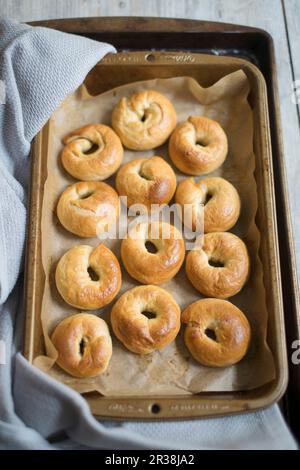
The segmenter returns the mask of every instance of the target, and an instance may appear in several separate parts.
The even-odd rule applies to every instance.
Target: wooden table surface
[[[298,270],[300,274],[300,184],[298,184],[298,175],[300,175],[300,27],[300,0],[55,0],[0,0],[0,14],[22,22],[38,20],[73,17],[104,16],[135,16],[170,17],[207,20],[234,23],[262,28],[268,31],[274,39],[278,73],[280,102],[286,166],[290,201],[294,231]],[[292,98],[296,80],[298,80],[298,106]]]

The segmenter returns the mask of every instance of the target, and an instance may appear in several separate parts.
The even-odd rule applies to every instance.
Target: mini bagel
[[[58,352],[57,364],[64,370],[75,377],[94,377],[106,371],[112,354],[112,342],[108,327],[104,320],[97,317],[91,314],[76,314],[62,320],[56,327],[50,339]]]
[[[192,177],[184,180],[178,185],[175,197],[176,203],[180,205],[185,212],[180,211],[181,218],[185,213],[184,224],[196,232],[201,220],[201,215],[203,215],[204,229],[204,233],[213,232],[226,231],[231,229],[235,224],[239,218],[241,205],[239,195],[237,191],[232,184],[222,178],[216,177],[205,178],[197,182]],[[203,212],[201,207],[204,203]]]
[[[186,259],[186,273],[188,278],[194,287],[202,294],[208,297],[227,298],[237,294],[243,287],[247,280],[249,273],[249,258],[246,246],[242,240],[234,234],[227,232],[215,232],[204,235],[203,246],[195,249],[189,252]]]
[[[81,237],[94,237],[107,231],[110,225],[116,223],[119,215],[119,200],[118,195],[114,189],[106,183],[100,182],[78,182],[66,188],[59,200],[57,207],[57,215],[61,223],[68,231]]]
[[[87,181],[101,181],[106,179],[117,171],[123,159],[123,148],[120,139],[110,127],[102,124],[91,124],[75,130],[63,138],[64,147],[61,154],[61,161],[66,171],[72,176],[77,179]]]
[[[175,166],[184,173],[192,175],[202,175],[213,171],[222,165],[227,155],[228,149],[227,137],[219,123],[203,116],[190,116],[188,120],[178,125],[172,134],[169,143],[169,155]]]
[[[127,349],[138,354],[148,354],[157,349],[163,348],[173,341],[179,332],[180,326],[180,308],[172,296],[166,291],[159,287],[151,285],[135,287],[127,291],[120,297],[113,307],[111,314],[111,322],[114,333]],[[147,318],[152,315],[154,318]]]
[[[184,340],[187,347],[196,361],[206,366],[217,367],[224,367],[232,365],[240,361],[245,355],[248,349],[250,341],[251,333],[249,322],[241,310],[231,303],[227,301],[218,299],[202,299],[188,306],[184,311],[181,318],[182,322],[187,324],[184,334]]]
[[[153,284],[158,285],[168,281],[176,275],[180,268],[184,260],[185,252],[185,245],[180,232],[173,226],[165,222],[160,222],[156,221],[151,223],[146,222],[140,223],[133,227],[130,231],[127,238],[122,241],[121,250],[121,254],[122,260],[127,271],[133,278],[144,284]],[[146,245],[150,243],[150,248],[154,249],[154,252],[149,252]]]
[[[62,297],[68,304],[80,309],[89,310],[98,309],[103,307],[112,301],[119,291],[121,286],[121,272],[119,262],[113,253],[104,245],[100,243],[96,248],[86,245],[82,245],[76,246],[70,249],[62,256],[57,265],[55,277],[57,289]]]
[[[161,145],[166,141],[176,125],[176,112],[171,102],[164,95],[152,90],[148,90],[135,93],[129,97],[123,97],[115,107],[112,114],[112,126],[120,138],[124,146],[133,150],[146,150],[153,149]]]
[[[120,196],[127,196],[127,203],[128,207],[134,204],[143,204],[147,209],[151,209],[151,204],[167,204],[172,198],[176,189],[176,177],[174,172],[168,163],[160,157],[155,156],[148,159],[144,158],[131,161],[121,167],[117,174],[116,181],[116,187]]]

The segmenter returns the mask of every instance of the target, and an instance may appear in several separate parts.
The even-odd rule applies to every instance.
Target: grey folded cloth
[[[227,448],[296,449],[296,444],[277,406],[255,413],[218,419],[155,423],[135,422],[99,422],[93,418],[85,401],[78,393],[55,381],[28,363],[21,354],[24,323],[24,309],[22,300],[23,284],[23,257],[26,221],[26,199],[30,166],[29,155],[31,141],[63,99],[78,87],[88,72],[106,53],[115,51],[112,46],[87,39],[43,28],[34,28],[3,19],[0,23],[0,99],[6,103],[0,104],[0,333],[1,348],[0,367],[0,449],[78,449],[95,448],[118,449],[202,449]],[[6,363],[1,365],[3,361],[4,343],[6,348]]]

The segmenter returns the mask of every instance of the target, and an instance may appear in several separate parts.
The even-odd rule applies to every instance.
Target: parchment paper
[[[83,86],[69,97],[51,117],[47,158],[48,174],[44,189],[42,217],[42,260],[46,278],[41,316],[48,358],[42,355],[34,360],[35,365],[62,382],[82,393],[95,390],[106,396],[135,395],[170,395],[196,393],[202,391],[226,391],[251,389],[268,382],[274,378],[274,365],[272,355],[266,343],[267,314],[262,266],[258,254],[260,235],[255,223],[255,216],[257,208],[257,194],[254,176],[255,158],[253,152],[253,115],[247,100],[249,84],[246,76],[241,70],[226,76],[209,88],[203,89],[194,79],[187,77],[160,79],[133,83],[112,90],[96,97],[90,97]],[[49,338],[54,328],[63,318],[79,312],[64,302],[57,291],[54,280],[54,273],[57,262],[66,250],[77,244],[97,245],[100,240],[79,238],[69,233],[60,225],[56,216],[56,207],[59,196],[68,185],[76,181],[61,168],[59,156],[62,148],[62,137],[72,130],[87,124],[99,122],[110,125],[111,110],[121,97],[143,89],[154,89],[166,95],[174,104],[179,122],[191,115],[204,115],[216,120],[223,126],[229,140],[229,154],[223,166],[213,174],[222,176],[234,184],[241,196],[242,208],[240,219],[232,231],[244,239],[249,250],[251,263],[251,273],[249,281],[240,293],[229,300],[242,309],[248,318],[252,328],[251,346],[245,358],[237,365],[227,368],[218,369],[201,366],[192,359],[184,344],[182,336],[184,325],[176,341],[164,349],[145,356],[138,356],[126,350],[113,334],[113,354],[108,370],[97,378],[77,379],[70,376],[54,364],[57,354]],[[161,286],[172,293],[182,309],[202,297],[185,278],[184,266],[174,279]],[[153,151],[143,152],[125,151],[124,163],[131,159],[154,155],[161,155],[170,163],[166,145]],[[122,266],[123,284],[118,297],[126,290],[139,284],[130,278]],[[119,259],[120,240],[109,240],[104,243],[112,249]],[[93,313],[102,317],[110,324],[109,319],[112,305]],[[174,168],[179,181],[186,177]],[[114,186],[115,175],[107,181]]]

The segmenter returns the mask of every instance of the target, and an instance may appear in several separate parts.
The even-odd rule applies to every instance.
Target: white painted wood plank
[[[290,56],[292,60],[293,72],[293,76],[295,80],[294,86],[295,96],[295,100],[297,104],[298,108],[299,124],[300,122],[300,52],[299,54],[300,48],[300,0],[282,0],[284,9],[288,34],[288,39],[290,51]]]
[[[300,206],[299,202],[300,190],[300,186],[298,178],[300,167],[300,154],[299,139],[295,136],[297,127],[296,123],[291,118],[291,123],[292,129],[284,134],[285,146],[286,150],[290,151],[292,145],[297,145],[289,155],[285,155],[288,163],[288,176],[290,191],[290,197],[295,236],[295,242],[298,265],[298,277],[300,281]],[[282,0],[283,8],[286,20],[287,34],[293,77],[295,81],[294,86],[294,107],[297,107],[298,117],[298,130],[300,121],[300,53],[300,0]],[[291,108],[286,106],[285,113]],[[294,176],[290,174],[294,170]]]
[[[298,154],[300,146],[300,134],[296,107],[292,101],[292,76],[287,37],[281,0],[117,0],[13,0],[9,1],[0,0],[0,9],[2,16],[8,16],[20,21],[69,17],[100,16],[143,16],[176,17],[229,22],[259,27],[268,31],[274,38],[276,56],[278,68],[279,92],[285,150],[285,157],[289,187],[290,201],[294,226],[299,272],[300,268],[300,186],[297,180],[297,176],[300,172],[300,160]],[[290,34],[291,48],[295,72],[300,79],[299,49],[300,27],[300,0],[283,0]]]
[[[293,64],[295,79],[300,80],[300,0],[283,0],[283,2],[286,18],[287,23],[290,48]]]

